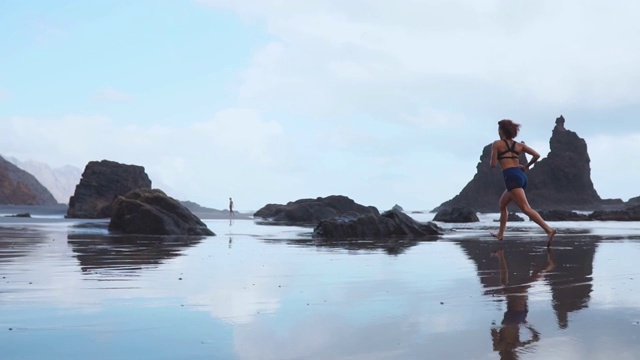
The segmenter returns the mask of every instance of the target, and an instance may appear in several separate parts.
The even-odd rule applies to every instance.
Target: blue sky
[[[556,116],[564,114],[567,127],[586,139],[589,146],[593,180],[600,196],[626,198],[640,195],[632,181],[640,172],[628,164],[628,156],[640,150],[640,73],[636,72],[640,57],[635,37],[640,27],[634,17],[640,6],[626,1],[584,3],[577,0],[521,2],[494,0],[421,1],[343,0],[284,1],[280,0],[108,1],[7,1],[0,2],[0,20],[5,30],[0,35],[0,122],[4,136],[0,149],[2,155],[45,162],[53,166],[70,164],[83,169],[88,161],[106,159],[144,166],[155,184],[175,197],[222,209],[231,195],[239,209],[254,210],[268,203],[283,203],[301,198],[343,194],[362,204],[388,209],[397,203],[408,209],[430,209],[456,195],[473,176],[482,147],[496,138],[496,121],[509,117],[523,124],[521,138],[545,155]]]

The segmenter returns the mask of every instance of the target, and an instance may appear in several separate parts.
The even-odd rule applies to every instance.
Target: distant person
[[[546,273],[552,270],[556,266],[550,249],[547,250],[547,262],[546,266],[533,272],[524,284],[509,284],[509,271],[504,254],[504,250],[500,249],[493,254],[498,258],[500,267],[500,281],[503,289],[493,291],[505,295],[507,309],[504,314],[503,319],[499,328],[492,328],[491,333],[494,351],[500,352],[501,359],[518,359],[517,351],[540,340],[540,333],[531,326],[526,320],[528,313],[528,289]],[[523,341],[520,337],[520,330],[522,326],[531,332],[531,339]]]
[[[518,133],[520,125],[510,120],[505,119],[498,122],[498,131],[500,139],[493,142],[492,146],[490,166],[493,168],[499,163],[504,178],[506,189],[503,193],[499,201],[500,215],[500,226],[497,234],[491,233],[491,235],[499,240],[503,240],[508,214],[507,206],[512,201],[533,221],[541,227],[547,233],[547,247],[550,247],[557,231],[547,225],[538,212],[531,208],[526,197],[525,190],[528,181],[525,172],[539,159],[540,155],[534,150],[523,143],[520,143],[514,140]],[[525,165],[520,165],[520,154],[523,152],[532,156],[531,160]]]
[[[230,216],[235,216],[235,213],[233,209],[234,205],[232,198],[230,196],[229,201],[229,208]]]

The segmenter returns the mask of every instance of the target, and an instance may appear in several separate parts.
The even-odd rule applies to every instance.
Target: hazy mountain
[[[41,184],[47,188],[59,203],[66,204],[69,202],[69,198],[73,195],[76,186],[79,182],[82,174],[82,170],[76,167],[69,165],[52,169],[48,164],[30,160],[26,161],[22,161],[12,157],[5,158],[21,169],[33,175]]]

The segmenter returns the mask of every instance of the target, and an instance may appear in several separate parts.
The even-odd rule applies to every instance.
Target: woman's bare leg
[[[542,218],[537,211],[531,208],[526,197],[525,191],[521,188],[511,190],[511,200],[515,202],[518,207],[533,221],[541,227],[547,234],[548,238],[547,247],[550,246],[556,233],[556,231],[549,226]]]
[[[492,236],[497,238],[498,240],[502,240],[505,232],[508,215],[508,204],[512,201],[511,196],[509,192],[505,190],[502,195],[499,201],[500,215],[500,225],[498,234],[491,233]]]

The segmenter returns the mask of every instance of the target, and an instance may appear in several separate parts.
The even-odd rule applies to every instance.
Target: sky
[[[397,204],[408,210],[429,210],[456,195],[473,177],[483,147],[497,138],[497,121],[506,117],[522,124],[519,138],[546,156],[556,116],[564,115],[567,127],[587,141],[594,185],[601,197],[626,199],[640,195],[635,185],[640,169],[629,158],[640,151],[640,48],[637,44],[639,3],[626,1],[545,0],[516,2],[508,0],[192,0],[84,1],[0,0],[0,143],[0,155],[43,162],[53,167],[71,165],[82,169],[90,161],[103,159],[144,166],[154,184],[179,200],[190,200],[211,208],[226,208],[230,196],[238,210],[256,210],[265,205],[330,195],[346,195],[358,203],[386,210]]]

